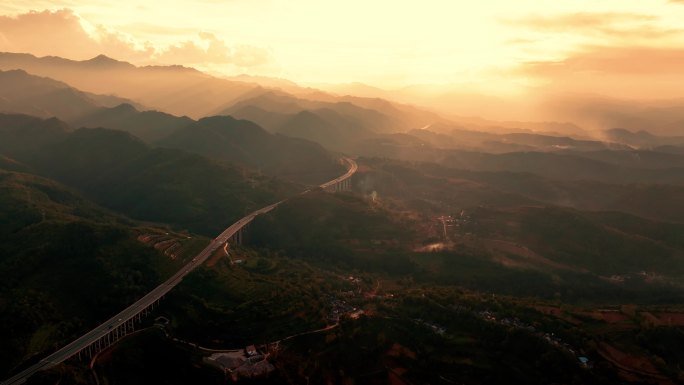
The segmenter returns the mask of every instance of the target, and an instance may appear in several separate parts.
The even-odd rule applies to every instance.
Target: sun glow
[[[30,52],[39,55],[59,55],[77,59],[86,59],[102,53],[137,64],[181,64],[224,75],[247,74],[280,77],[307,84],[360,82],[386,88],[397,88],[415,84],[452,84],[466,90],[511,94],[521,89],[555,83],[549,66],[606,48],[617,49],[636,47],[673,50],[684,42],[679,22],[684,16],[684,5],[663,1],[626,2],[622,1],[575,1],[571,2],[505,1],[490,0],[475,2],[437,0],[396,2],[383,0],[371,2],[356,0],[342,2],[306,0],[291,1],[265,0],[247,1],[139,2],[19,1],[8,0],[1,4],[0,50]],[[59,43],[46,40],[43,45],[20,35],[40,30],[40,26],[70,35]],[[592,67],[575,70],[592,72]]]

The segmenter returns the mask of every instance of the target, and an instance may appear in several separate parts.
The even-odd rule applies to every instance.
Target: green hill
[[[482,208],[473,210],[471,215],[474,219],[470,229],[481,236],[492,239],[507,239],[524,245],[551,260],[606,276],[617,274],[637,274],[644,271],[680,277],[684,272],[684,225],[660,223],[619,213],[585,213],[574,210],[555,207],[522,207],[508,210]],[[657,227],[660,231],[650,230]]]
[[[82,333],[141,296],[179,266],[152,248],[137,241],[136,236],[142,232],[166,231],[161,229],[142,228],[126,218],[117,216],[93,204],[59,183],[33,175],[0,170],[0,321],[3,325],[0,335],[0,372],[6,374],[11,368],[34,355],[50,351]]]
[[[18,115],[0,115],[0,154],[27,165],[33,172],[57,180],[81,191],[97,203],[140,220],[161,222],[209,235],[215,235],[227,225],[250,211],[274,202],[303,189],[292,184],[284,182],[219,161],[176,149],[152,148],[127,132],[105,129],[80,129],[72,132],[61,122],[55,119],[44,120]],[[246,122],[245,146],[261,139],[250,135],[253,124]],[[302,157],[315,165],[305,150],[311,143],[305,142]],[[322,167],[343,168],[332,162]],[[322,152],[312,156],[328,155],[317,146]],[[235,136],[241,135],[238,129]],[[283,168],[291,167],[284,163]],[[303,168],[308,164],[299,164]]]
[[[374,189],[382,195],[400,196],[418,196],[419,192],[423,201],[441,201],[459,207],[473,206],[478,204],[500,206],[519,204],[545,203],[587,210],[619,211],[661,221],[682,222],[684,217],[684,186],[653,183],[607,183],[591,180],[568,181],[549,178],[527,173],[500,171],[474,171],[444,167],[433,163],[412,164],[375,159],[365,159],[361,162],[372,166],[372,170],[362,172],[364,182],[361,186],[367,194]]]
[[[4,156],[0,155],[0,169],[11,171],[25,172],[29,171],[29,167],[11,158]]]
[[[372,208],[365,201],[351,195],[331,195],[317,189],[304,195],[290,199],[269,215],[256,218],[252,226],[251,244],[258,247],[265,247],[275,250],[282,250],[286,255],[305,259],[325,267],[341,267],[359,269],[367,271],[381,271],[397,273],[410,273],[414,266],[403,253],[414,238],[414,232],[410,224],[400,221],[385,210]]]
[[[206,118],[195,121],[186,117],[178,117],[156,111],[139,111],[129,104],[123,104],[113,108],[101,108],[81,119],[74,121],[73,125],[77,127],[107,128],[125,131],[141,139],[149,145],[183,150],[219,160],[238,164],[253,169],[257,169],[266,174],[303,183],[318,184],[333,178],[344,171],[329,152],[315,142],[270,133],[250,121],[238,120],[228,116],[218,116]]]
[[[39,172],[80,189],[99,203],[137,219],[163,222],[208,235],[215,235],[235,220],[248,212],[276,201],[300,189],[294,186],[196,155],[178,150],[150,148],[139,140],[124,132],[104,129],[79,129],[61,142],[46,147],[32,157],[29,161]]]
[[[177,130],[193,123],[192,119],[185,117],[179,117],[161,112],[155,111],[138,111],[135,107],[130,104],[125,103],[112,108],[100,108],[93,112],[81,118],[70,122],[75,127],[99,128],[100,127],[120,130],[128,132],[148,143],[153,143],[169,135]]]
[[[259,170],[266,174],[305,183],[316,184],[321,183],[343,173],[344,169],[335,160],[332,155],[319,145],[310,141],[271,134],[252,122],[223,116],[217,116],[200,119],[197,123],[178,130],[158,142],[158,146],[181,149],[217,159],[235,163]]]
[[[67,124],[55,118],[47,119],[42,119],[26,115],[10,114],[0,114],[0,153],[13,158],[19,158],[29,156],[35,153],[44,146],[55,143],[65,138],[69,130],[69,128]]]

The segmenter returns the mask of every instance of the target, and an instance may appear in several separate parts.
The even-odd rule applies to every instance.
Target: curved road
[[[35,364],[3,382],[2,385],[12,385],[24,383],[26,379],[38,371],[46,369],[56,365],[77,354],[82,350],[99,340],[155,303],[182,281],[184,277],[205,261],[220,247],[224,244],[236,233],[257,216],[271,211],[284,201],[283,200],[255,211],[242,218],[227,228],[186,265],[168,279],[131,305],[97,327]],[[349,166],[347,173],[318,187],[324,189],[348,179],[357,171],[358,165],[351,159],[346,157],[342,158]]]
[[[349,166],[348,172],[343,175],[335,179],[325,183],[319,186],[320,188],[325,189],[330,187],[351,177],[358,169],[358,165],[352,159],[347,157],[342,158]]]

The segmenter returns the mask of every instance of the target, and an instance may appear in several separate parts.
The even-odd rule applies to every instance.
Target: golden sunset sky
[[[360,82],[386,88],[396,88],[414,84],[453,84],[480,90],[515,93],[519,88],[551,85],[571,91],[590,91],[598,78],[603,92],[636,97],[676,96],[680,89],[684,64],[684,1],[646,0],[582,0],[562,1],[518,0],[514,1],[398,0],[246,0],[146,1],[79,1],[3,0],[0,5],[0,50],[85,59],[101,54],[138,64],[180,64],[223,75],[250,74],[285,78],[305,84]]]

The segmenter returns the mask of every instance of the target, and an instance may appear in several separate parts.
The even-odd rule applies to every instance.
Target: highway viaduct
[[[196,256],[171,277],[131,305],[90,331],[55,352],[3,382],[1,385],[15,385],[24,383],[32,375],[39,371],[50,368],[72,357],[78,357],[82,359],[90,359],[98,353],[112,345],[127,335],[135,331],[136,325],[156,307],[167,293],[181,282],[183,278],[208,259],[213,253],[227,242],[242,243],[244,230],[257,216],[271,211],[286,200],[283,200],[252,212],[231,225],[215,238]],[[347,191],[351,189],[351,178],[359,167],[351,158],[340,158],[348,167],[348,171],[343,175],[318,187],[329,192]],[[302,194],[311,191],[306,189]]]

